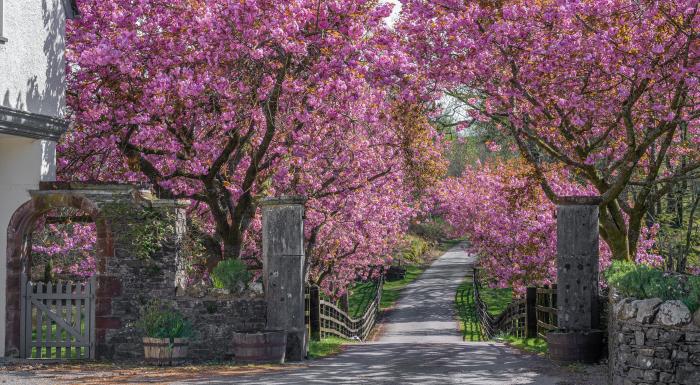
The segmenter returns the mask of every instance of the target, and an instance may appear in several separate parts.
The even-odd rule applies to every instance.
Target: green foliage
[[[504,336],[498,338],[507,344],[519,349],[537,354],[542,355],[547,353],[548,349],[547,341],[541,338],[524,338],[512,336]]]
[[[700,276],[693,276],[688,278],[688,295],[684,302],[688,306],[691,311],[695,311],[700,308]]]
[[[241,261],[236,259],[227,259],[219,262],[213,270],[211,275],[213,284],[215,288],[226,289],[230,290],[232,293],[239,292],[243,289],[247,288],[249,282],[251,278],[251,274],[247,269],[247,265]]]
[[[430,249],[430,245],[427,241],[420,237],[414,236],[408,236],[407,239],[409,243],[407,247],[403,249],[400,254],[403,261],[407,261],[413,263],[417,263],[422,262],[422,258],[425,253]]]
[[[623,296],[641,299],[654,298],[659,298],[663,300],[682,300],[692,312],[700,308],[700,276],[690,276],[684,279],[680,275],[664,273],[664,272],[646,265],[632,263],[625,261],[615,261],[604,273],[607,282]]]
[[[355,342],[353,341],[347,340],[336,337],[330,337],[319,340],[321,341],[310,340],[309,347],[308,356],[313,359],[320,358],[339,353],[342,349],[342,345]]]
[[[133,250],[137,257],[144,259],[150,259],[158,251],[162,248],[164,242],[175,236],[174,220],[167,214],[154,208],[141,206],[136,206],[125,203],[114,203],[103,208],[107,216],[116,220],[126,220],[126,224],[115,236],[132,244]]]
[[[434,217],[411,225],[409,231],[413,234],[427,241],[434,243],[440,242],[448,238],[448,234],[450,231],[450,227],[442,218]]]
[[[186,338],[192,336],[192,328],[191,323],[187,320],[178,312],[164,305],[157,301],[153,301],[143,310],[141,318],[137,324],[144,332],[147,337],[156,338],[167,338],[171,340],[175,338]]]

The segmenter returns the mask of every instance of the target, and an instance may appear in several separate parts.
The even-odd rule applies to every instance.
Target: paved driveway
[[[313,361],[306,369],[237,378],[216,377],[183,383],[225,384],[234,382],[238,384],[480,384],[486,385],[525,384],[537,384],[546,385],[564,383],[564,378],[550,373],[551,365],[545,360],[535,356],[520,354],[501,344],[488,342],[480,343],[462,342],[454,310],[454,296],[457,288],[475,260],[458,246],[443,255],[415,281],[406,287],[398,301],[396,308],[385,318],[381,335],[376,342],[347,346],[344,352],[334,357]]]
[[[170,370],[159,375],[156,369],[153,374],[138,370],[133,372],[70,370],[62,373],[30,370],[0,373],[0,383],[45,384],[85,383],[98,384],[270,384],[481,384],[486,385],[529,384],[552,385],[605,384],[601,377],[589,380],[556,367],[540,357],[516,352],[502,344],[489,342],[462,342],[455,316],[453,300],[456,290],[473,262],[473,258],[456,246],[440,258],[418,279],[405,288],[395,308],[384,320],[379,339],[374,342],[350,345],[339,355],[302,364],[273,368],[260,374],[243,374],[257,371],[244,368],[234,371],[213,367],[199,367],[196,371]]]

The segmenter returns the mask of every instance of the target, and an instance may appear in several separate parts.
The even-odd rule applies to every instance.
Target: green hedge
[[[616,261],[603,273],[609,285],[618,291],[621,295],[640,299],[657,298],[664,300],[680,300],[685,303],[692,312],[700,308],[700,276],[686,276],[678,274],[670,274],[646,265],[636,264],[629,262]]]

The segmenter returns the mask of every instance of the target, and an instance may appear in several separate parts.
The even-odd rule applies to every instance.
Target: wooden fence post
[[[526,290],[526,310],[525,333],[525,338],[537,338],[537,313],[536,309],[537,301],[537,289],[534,287],[528,287]]]
[[[320,326],[321,326],[320,319],[320,291],[318,286],[309,286],[309,319],[311,339],[312,339],[317,341],[321,339]]]

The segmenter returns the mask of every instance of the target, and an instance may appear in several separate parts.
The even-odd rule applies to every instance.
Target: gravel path
[[[63,374],[30,372],[0,372],[0,383],[44,384],[55,383],[111,383],[130,384],[134,383],[185,384],[435,384],[476,384],[491,385],[524,384],[555,385],[604,384],[602,379],[581,380],[586,374],[573,374],[568,370],[559,369],[543,358],[518,352],[500,343],[488,342],[463,342],[459,333],[454,310],[454,293],[475,259],[456,246],[437,260],[416,280],[407,286],[399,299],[396,307],[385,317],[378,341],[346,346],[342,354],[297,365],[290,365],[259,373],[248,374],[226,372],[212,367],[210,372],[202,367],[195,373],[150,377],[144,373],[134,373],[123,377],[118,374],[72,371]]]

